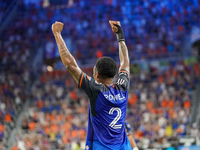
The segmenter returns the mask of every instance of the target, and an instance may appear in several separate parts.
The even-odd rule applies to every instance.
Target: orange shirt
[[[29,130],[33,131],[35,129],[36,123],[34,122],[30,122],[28,126],[29,126]]]
[[[174,106],[174,101],[172,100],[171,99],[168,103],[169,108],[173,108]]]
[[[44,105],[42,100],[38,100],[37,103],[38,108],[42,108],[43,106]]]
[[[58,125],[56,124],[51,126],[51,131],[55,133],[57,133],[58,129]]]
[[[159,76],[158,81],[160,82],[158,83],[163,83],[164,81],[164,80],[163,76]]]
[[[26,141],[26,145],[29,149],[32,145],[32,144],[30,140],[28,140]]]
[[[53,121],[55,120],[55,116],[52,114],[50,114],[50,118],[52,122]]]
[[[162,114],[163,112],[164,111],[160,108],[158,108],[157,111],[158,114]]]
[[[143,132],[139,131],[136,131],[135,134],[134,134],[137,139],[139,139],[143,137]]]
[[[103,57],[103,53],[101,51],[97,51],[96,54],[97,58]]]
[[[79,113],[84,113],[85,111],[84,107],[79,107],[78,110]]]
[[[179,127],[177,130],[178,133],[181,133],[182,131],[183,130]]]
[[[73,116],[72,115],[68,115],[67,118],[69,122],[73,119]]]
[[[134,106],[138,99],[137,95],[134,93],[133,93],[131,97],[131,98],[128,99],[128,103],[132,106]]]
[[[165,108],[167,107],[168,103],[169,102],[165,99],[164,99],[161,104],[162,107]]]
[[[62,140],[64,144],[68,144],[68,139],[66,135],[65,134],[62,138]]]
[[[4,132],[4,125],[0,124],[0,132]]]
[[[62,115],[64,114],[59,114],[58,116],[57,114],[57,119],[59,122],[62,121],[64,116]]]
[[[146,103],[146,107],[148,110],[152,110],[153,109],[153,105],[152,101],[150,101]]]
[[[81,129],[79,132],[79,135],[81,139],[85,139],[83,138],[87,135],[86,134],[85,130]]]
[[[169,117],[173,118],[177,116],[176,115],[174,109],[169,109],[168,112]]]
[[[69,123],[65,123],[64,125],[65,129],[69,129],[70,128],[70,124]]]
[[[15,146],[11,149],[14,150],[18,150],[17,146]]]
[[[44,130],[47,135],[50,133],[50,128],[49,127],[45,127]]]
[[[11,122],[11,118],[12,119],[10,114],[6,114],[5,117],[5,121],[7,122]]]
[[[74,130],[71,132],[72,138],[76,138],[77,136],[77,132],[78,131]]]
[[[157,112],[158,111],[154,108],[152,108],[151,111],[152,114],[156,114]]]
[[[191,104],[189,100],[188,100],[184,102],[184,108],[190,108]]]
[[[70,92],[70,97],[72,100],[76,99],[76,93],[73,91]]]
[[[172,75],[175,77],[177,77],[178,74],[176,70],[174,69],[173,68]]]

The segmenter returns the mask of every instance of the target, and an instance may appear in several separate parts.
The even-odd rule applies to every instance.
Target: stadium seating
[[[185,136],[191,134],[191,129],[189,128],[190,118],[190,112],[192,96],[192,92],[195,88],[197,84],[200,68],[196,68],[196,65],[186,65],[181,60],[175,65],[171,65],[169,68],[162,71],[155,67],[153,72],[148,71],[144,72],[142,71],[131,79],[131,84],[128,103],[127,119],[133,128],[132,131],[139,146],[142,147],[145,140],[150,140],[145,144],[149,147],[160,147],[165,143],[170,143],[170,139]],[[33,148],[37,146],[44,147],[52,147],[60,149],[64,146],[70,147],[73,142],[84,143],[86,136],[87,119],[88,101],[86,95],[81,91],[77,89],[77,86],[68,72],[60,72],[55,72],[45,73],[37,80],[32,92],[34,97],[32,103],[24,114],[20,135],[21,139],[25,139],[24,141],[26,146],[28,145]],[[33,143],[42,143],[46,141],[48,145],[35,144]]]
[[[16,126],[20,113],[23,116],[20,129],[15,135],[15,142],[13,142],[13,150],[38,148],[59,149],[83,146],[86,135],[88,101],[84,93],[80,91],[68,72],[57,71],[49,72],[44,71],[46,67],[44,64],[33,67],[33,63],[39,50],[44,51],[42,58],[47,58],[47,52],[49,44],[56,51],[56,46],[52,35],[51,24],[55,21],[59,20],[65,24],[63,34],[66,42],[81,68],[94,63],[96,59],[102,56],[109,56],[118,59],[118,46],[116,41],[116,37],[112,33],[108,23],[108,19],[120,20],[123,27],[130,56],[132,62],[136,60],[146,60],[168,58],[185,55],[184,47],[185,41],[185,36],[188,36],[191,31],[193,25],[200,26],[199,15],[200,11],[198,2],[190,0],[175,1],[165,0],[160,1],[156,0],[143,0],[139,1],[123,0],[119,0],[117,4],[114,0],[107,1],[101,0],[97,1],[91,0],[86,1],[82,0],[74,0],[73,6],[66,8],[63,0],[60,5],[57,1],[47,8],[43,8],[41,3],[35,4],[21,2],[18,8],[15,19],[9,23],[1,36],[0,43],[1,47],[0,52],[0,142],[2,149],[8,146],[7,143],[11,132]],[[199,130],[195,127],[189,129],[192,92],[196,87],[200,73],[199,63],[187,64],[182,61],[167,66],[171,66],[166,69],[154,68],[144,71],[141,69],[131,76],[131,84],[127,115],[127,119],[132,126],[135,138],[139,146],[146,145],[146,147],[157,147],[167,143],[175,137],[184,137],[188,135],[194,135],[198,136]],[[0,20],[9,14],[4,14],[4,9],[9,7],[7,3],[0,2]],[[31,100],[28,110],[23,110],[24,104]],[[93,70],[90,68],[87,72],[91,75]],[[53,52],[52,57],[59,57]],[[194,134],[194,130],[198,132]]]

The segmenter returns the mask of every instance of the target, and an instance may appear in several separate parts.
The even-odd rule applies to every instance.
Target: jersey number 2
[[[121,109],[120,108],[112,107],[109,112],[109,114],[113,114],[114,111],[117,111],[117,115],[114,119],[109,125],[111,127],[115,129],[120,129],[122,126],[122,124],[120,124],[116,125],[117,121],[120,119],[121,115]]]

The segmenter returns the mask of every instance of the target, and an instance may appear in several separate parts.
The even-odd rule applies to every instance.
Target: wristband
[[[117,30],[116,34],[118,42],[123,41],[125,41],[125,38],[124,33],[122,27],[116,24],[113,24],[118,28],[118,32]]]
[[[134,147],[133,150],[139,150],[138,147]]]

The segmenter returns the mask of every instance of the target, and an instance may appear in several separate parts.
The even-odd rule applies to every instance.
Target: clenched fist
[[[52,25],[52,30],[53,34],[57,33],[61,33],[61,32],[63,29],[64,24],[61,22],[57,22],[57,21],[53,24]]]
[[[118,25],[121,26],[119,21],[109,21],[110,24],[113,32],[115,33],[118,32],[118,28],[115,25]],[[116,24],[114,25],[114,24]]]

